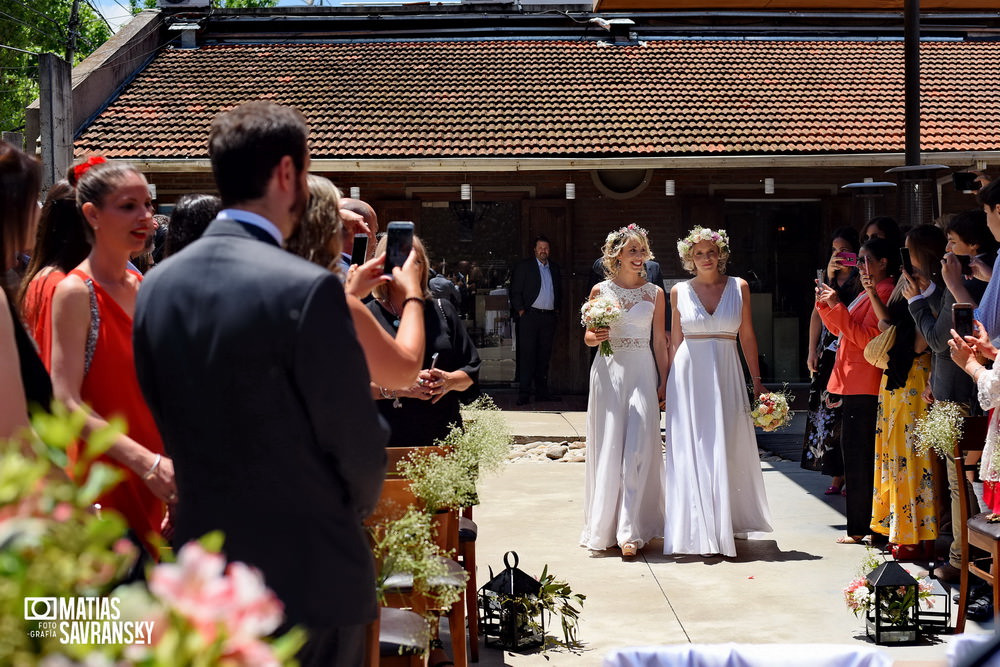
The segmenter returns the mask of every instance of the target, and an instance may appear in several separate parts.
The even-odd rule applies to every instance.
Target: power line
[[[40,28],[32,25],[14,16],[1,11],[0,12],[0,17],[5,17],[10,20],[38,33],[47,37],[50,35],[44,31]]]
[[[110,33],[114,34],[114,30],[108,21],[101,11],[89,0],[85,0],[87,5],[102,20],[107,27]],[[87,45],[90,45],[89,41]]]
[[[2,44],[0,44],[0,48],[9,50],[23,53],[36,56],[40,55],[39,53]]]
[[[53,24],[59,31],[60,38],[65,39],[61,23],[52,18],[44,13],[39,11],[21,0],[12,0],[22,6]]]

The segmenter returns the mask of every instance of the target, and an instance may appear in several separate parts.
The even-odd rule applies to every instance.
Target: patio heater
[[[871,178],[864,181],[846,184],[840,189],[849,191],[852,197],[851,223],[857,229],[862,229],[873,218],[887,214],[887,195],[897,187],[895,183],[886,181],[875,181]]]

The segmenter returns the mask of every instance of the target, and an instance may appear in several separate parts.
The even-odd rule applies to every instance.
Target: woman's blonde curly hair
[[[341,250],[341,235],[342,223],[339,216],[341,194],[339,189],[326,178],[311,174],[307,178],[309,193],[309,201],[302,221],[286,242],[286,250],[336,273],[340,272],[338,266]]]
[[[602,265],[606,276],[609,280],[617,277],[621,266],[620,257],[621,253],[631,240],[637,241],[645,251],[647,261],[655,258],[650,247],[646,230],[633,223],[608,234],[602,249]]]

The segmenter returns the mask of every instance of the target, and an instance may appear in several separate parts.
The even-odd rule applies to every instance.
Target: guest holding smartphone
[[[801,465],[804,469],[820,471],[833,479],[825,495],[846,493],[843,476],[843,459],[840,449],[841,397],[828,389],[828,383],[835,361],[840,339],[826,328],[814,306],[810,322],[807,364],[812,378],[809,396],[809,409],[804,437]],[[852,227],[842,227],[833,232],[831,243],[832,253],[826,269],[819,271],[818,283],[824,283],[833,287],[842,303],[851,303],[861,289],[857,266],[858,233]],[[843,261],[850,257],[847,253],[853,254],[854,260],[850,267]]]
[[[875,428],[882,371],[865,360],[864,347],[880,333],[879,320],[871,301],[875,297],[884,303],[893,291],[898,266],[898,247],[884,239],[875,238],[862,245],[859,255],[863,291],[849,304],[842,302],[834,288],[824,283],[817,287],[816,308],[825,326],[841,339],[828,386],[830,391],[843,396],[841,442],[846,484],[850,490],[847,497],[847,534],[838,539],[838,543],[859,544],[869,532],[872,515]]]

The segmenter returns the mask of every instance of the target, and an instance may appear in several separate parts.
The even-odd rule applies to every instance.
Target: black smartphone
[[[366,260],[367,251],[369,239],[366,234],[354,234],[353,245],[351,255],[351,263],[359,265],[363,264]]]
[[[816,274],[817,286],[824,284],[826,280],[825,269],[817,269]]]
[[[974,304],[968,303],[956,303],[952,305],[953,325],[953,329],[962,337],[970,336],[974,335]]]
[[[901,247],[899,250],[902,270],[903,269],[908,275],[913,276],[913,266],[912,264],[910,250],[905,247]]]
[[[971,270],[970,263],[972,259],[970,255],[955,255],[955,258],[959,261],[961,268],[961,274],[964,276],[971,276]]]
[[[981,184],[977,179],[977,174],[970,172],[953,172],[952,178],[955,189],[965,193],[979,191]]]
[[[387,236],[386,257],[384,265],[384,273],[390,276],[394,267],[402,267],[412,250],[414,230],[414,223],[409,221],[391,221],[387,227]]]

